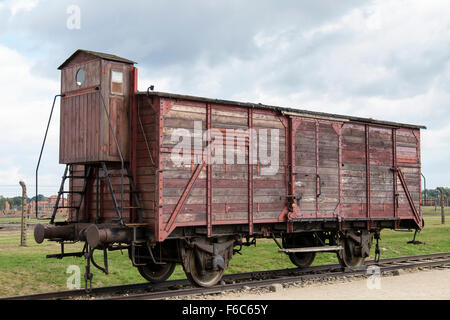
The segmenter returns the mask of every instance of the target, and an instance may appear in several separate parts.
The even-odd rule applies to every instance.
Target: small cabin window
[[[79,69],[78,70],[76,74],[76,82],[78,86],[80,86],[84,83],[85,79],[85,71],[81,68]]]
[[[111,93],[116,94],[123,94],[123,72],[121,71],[111,71]]]

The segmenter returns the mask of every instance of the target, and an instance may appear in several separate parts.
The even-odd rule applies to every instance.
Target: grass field
[[[59,244],[47,241],[40,245],[35,243],[31,232],[28,233],[28,247],[19,247],[20,240],[18,231],[0,231],[0,296],[5,296],[61,290],[66,290],[66,281],[69,274],[66,274],[66,270],[69,265],[78,265],[81,271],[82,287],[85,262],[84,258],[45,259],[45,254],[59,253]],[[421,245],[413,245],[405,243],[413,238],[413,232],[404,232],[388,230],[384,230],[381,234],[380,246],[381,250],[381,258],[438,252],[450,251],[450,216],[448,216],[448,224],[440,225],[440,216],[425,216],[425,228],[416,238],[426,243]],[[276,244],[271,240],[258,240],[256,247],[244,247],[241,255],[234,256],[226,272],[231,273],[293,267],[288,257],[282,253],[278,253]],[[127,252],[114,251],[109,253],[110,274],[108,276],[93,268],[90,271],[94,274],[93,287],[112,285],[143,282],[143,279],[131,264]],[[336,253],[323,253],[317,255],[314,265],[333,263],[337,263]],[[178,265],[171,279],[185,278],[181,267]],[[82,244],[66,246],[66,252],[81,251]],[[96,256],[96,260],[101,264],[103,255],[99,252]]]
[[[438,215],[442,214],[441,213],[441,208],[439,205],[438,207],[432,206],[425,206],[427,207],[422,207],[422,210],[423,214],[428,215],[428,214],[433,215],[437,214]],[[445,214],[450,214],[450,208],[449,206],[445,206],[444,209]]]

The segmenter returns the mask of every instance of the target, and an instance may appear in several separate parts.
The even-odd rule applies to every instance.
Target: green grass
[[[423,214],[428,215],[440,215],[441,213],[441,208],[440,206],[434,207],[436,206],[423,206],[422,209]],[[444,213],[446,214],[450,214],[450,208],[449,206],[445,206],[447,207],[444,207]]]
[[[78,265],[81,271],[82,287],[85,262],[85,258],[46,259],[45,254],[59,253],[60,248],[58,243],[46,241],[42,244],[35,244],[31,231],[28,235],[28,247],[19,247],[20,240],[18,231],[0,231],[0,296],[5,296],[61,290],[66,290],[66,281],[69,274],[66,274],[66,270],[69,265]],[[380,240],[381,258],[438,252],[450,251],[450,217],[447,225],[440,225],[440,216],[425,216],[425,228],[415,239],[426,243],[422,245],[413,245],[405,243],[412,239],[413,232],[403,232],[388,230],[382,231]],[[257,246],[243,247],[241,254],[234,256],[226,273],[232,273],[293,267],[288,257],[284,254],[278,253],[276,244],[272,240],[262,239],[257,241]],[[114,251],[108,253],[109,257],[110,275],[105,275],[95,268],[90,269],[94,276],[93,287],[143,282],[143,279],[131,264],[127,252]],[[326,253],[317,254],[314,265],[337,263],[336,254]],[[181,267],[177,266],[171,279],[185,278]],[[66,247],[66,252],[80,251],[83,244],[77,244]],[[98,252],[95,257],[98,264],[102,263],[102,253]],[[374,251],[372,247],[372,256]]]

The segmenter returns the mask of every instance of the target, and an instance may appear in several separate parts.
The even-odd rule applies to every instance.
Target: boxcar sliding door
[[[301,196],[299,204],[301,218],[327,218],[337,216],[339,211],[340,187],[340,168],[339,170],[340,156],[339,148],[341,123],[314,119],[296,118],[293,121],[293,125],[295,144],[295,180],[296,194]]]

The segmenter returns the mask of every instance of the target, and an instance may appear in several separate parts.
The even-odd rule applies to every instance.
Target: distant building
[[[48,203],[54,206],[55,204],[56,206],[57,196],[58,195],[53,195],[48,198]]]
[[[47,200],[44,200],[38,201],[38,210],[40,214],[44,214],[48,216],[52,214],[57,201],[57,195],[52,195],[47,198]],[[30,213],[35,214],[36,212],[36,203],[35,201],[31,201],[29,205],[30,207]],[[66,215],[66,213],[67,209],[59,209],[57,214],[61,214]],[[60,199],[60,207],[62,204],[63,199]]]

